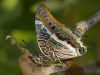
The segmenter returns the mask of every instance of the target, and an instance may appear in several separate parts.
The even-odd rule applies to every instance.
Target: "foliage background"
[[[38,53],[39,51],[36,40],[35,28],[34,21],[35,11],[38,6],[39,3],[46,3],[46,4],[50,9],[55,18],[60,21],[60,22],[65,24],[65,25],[70,27],[73,28],[75,27],[75,23],[79,22],[79,21],[87,19],[87,18],[98,10],[100,10],[100,0],[0,0],[0,75],[22,75],[22,73],[20,71],[18,63],[18,58],[20,54],[20,53],[16,47],[12,47],[5,39],[5,38],[7,35],[11,35],[17,38],[18,41],[24,40],[32,45],[33,49],[30,49],[33,53],[34,54]],[[91,48],[89,48],[87,54],[84,55],[84,56],[77,58],[80,60],[78,61],[80,64],[84,64],[95,61],[100,59],[100,21],[99,23],[89,30],[85,35],[88,35],[89,37],[84,39],[85,44],[88,45],[96,45]],[[92,73],[88,75],[100,75],[97,73]],[[21,43],[24,47],[26,45],[22,43]]]

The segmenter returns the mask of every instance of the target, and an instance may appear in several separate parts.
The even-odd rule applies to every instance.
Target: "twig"
[[[98,61],[91,62],[84,65],[83,66],[86,74],[87,73],[100,73],[100,60],[96,60]]]
[[[76,24],[75,32],[76,30],[81,37],[88,29],[89,29],[93,26],[100,21],[100,9],[97,13],[90,17],[88,17],[90,18],[84,21],[81,21],[77,23]]]

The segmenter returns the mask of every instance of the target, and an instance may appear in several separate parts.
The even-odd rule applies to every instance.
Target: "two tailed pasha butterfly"
[[[41,63],[42,61],[57,60],[63,60],[73,58],[80,56],[81,56],[87,52],[87,50],[86,45],[85,47],[82,41],[81,42],[82,36],[79,36],[77,32],[73,30],[72,30],[59,22],[54,18],[47,7],[48,6],[43,5],[45,4],[40,4],[36,11],[35,20],[35,22],[36,32],[38,45],[41,51],[41,54],[37,56],[35,56],[34,60],[38,61],[37,62],[37,63]]]

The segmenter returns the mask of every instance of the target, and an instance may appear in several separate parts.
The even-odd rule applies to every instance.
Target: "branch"
[[[100,21],[100,9],[97,13],[87,19],[88,20],[78,22],[77,24],[76,22],[76,26],[75,31],[78,32],[79,35],[81,36],[89,29],[93,26]]]
[[[100,73],[100,60],[96,60],[98,61],[91,62],[84,65],[83,66],[86,74],[87,73]]]

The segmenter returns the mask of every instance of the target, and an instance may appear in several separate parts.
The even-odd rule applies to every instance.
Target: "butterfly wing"
[[[72,33],[68,28],[66,30],[65,25],[62,24],[57,21],[51,14],[48,8],[43,4],[41,4],[38,8],[36,12],[35,19],[35,23],[36,29],[37,39],[39,47],[42,53],[48,57],[48,58],[52,59],[56,57],[62,60],[65,59],[67,59],[79,56],[77,53],[75,49],[76,47],[76,45],[71,42],[75,42],[75,40],[74,40],[70,37]],[[72,41],[69,41],[70,40]]]

